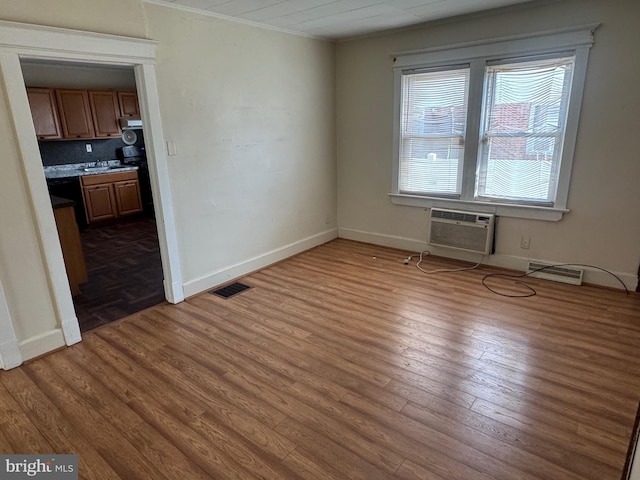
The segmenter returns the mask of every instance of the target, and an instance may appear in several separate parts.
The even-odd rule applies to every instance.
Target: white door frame
[[[21,364],[23,360],[19,345],[11,319],[2,284],[0,282],[0,368],[7,370],[16,367]]]
[[[15,132],[16,148],[21,159],[27,190],[45,264],[54,308],[66,345],[77,343],[81,338],[50,202],[20,64],[20,58],[109,65],[130,66],[134,68],[143,124],[159,238],[164,278],[165,297],[171,303],[178,303],[184,300],[183,285],[172,202],[154,66],[156,41],[79,31],[66,29],[0,21],[0,79],[6,91],[7,101]],[[0,334],[12,319],[3,313],[0,317]]]

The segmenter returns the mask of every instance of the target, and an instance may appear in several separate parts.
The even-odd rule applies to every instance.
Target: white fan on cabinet
[[[127,145],[134,145],[137,140],[137,135],[134,130],[130,129],[126,129],[122,130],[122,138],[123,142]]]

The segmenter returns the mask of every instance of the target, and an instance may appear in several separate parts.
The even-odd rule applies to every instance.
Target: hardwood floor
[[[83,342],[0,374],[0,451],[7,453],[78,453],[81,479],[267,479],[596,480],[620,480],[640,396],[640,296],[591,286],[576,287],[531,279],[539,295],[523,299],[504,298],[486,291],[479,282],[491,269],[428,276],[403,263],[405,252],[342,240],[337,240],[241,279],[253,288],[226,300],[205,292],[179,305],[160,305],[86,333]],[[492,278],[493,286],[513,291],[520,287]],[[459,265],[430,257],[430,267]]]

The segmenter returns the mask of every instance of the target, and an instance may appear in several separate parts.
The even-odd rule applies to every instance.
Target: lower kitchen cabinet
[[[83,194],[88,223],[97,221],[111,219],[117,217],[117,212],[112,183],[105,183],[83,187]]]
[[[137,171],[111,173],[91,175],[81,177],[81,183],[87,219],[88,223],[111,219],[127,215],[143,212]]]
[[[140,193],[139,181],[136,176],[136,180],[126,180],[113,183],[117,210],[118,215],[124,215],[142,212],[141,194]]]

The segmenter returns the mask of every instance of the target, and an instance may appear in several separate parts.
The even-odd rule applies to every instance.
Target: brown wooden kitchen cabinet
[[[67,140],[97,138],[112,138],[121,137],[120,118],[139,118],[140,113],[136,91],[132,91],[38,88],[28,87],[27,92],[32,116],[38,140],[46,140],[63,139]]]
[[[41,140],[58,139],[62,138],[62,133],[59,120],[54,90],[47,88],[27,88],[27,94],[37,138]]]
[[[137,176],[135,180],[126,180],[113,183],[118,216],[142,212],[142,207],[139,183]]]
[[[135,91],[118,91],[117,93],[120,113],[120,117],[140,117],[140,112],[139,108],[137,92]]]
[[[86,214],[88,223],[111,219],[127,215],[143,212],[137,171],[127,171],[102,174],[90,175],[81,177],[81,182]]]
[[[104,183],[83,187],[83,197],[85,204],[85,209],[88,223],[116,218],[117,214],[117,210],[112,183]]]
[[[118,102],[118,96],[116,91],[110,90],[89,90],[88,94],[92,117],[95,136],[99,138],[106,137],[121,137],[121,131],[118,120],[120,108]]]
[[[88,93],[87,90],[69,89],[56,89],[55,92],[60,116],[60,120],[64,138],[69,139],[94,138],[95,135]]]

